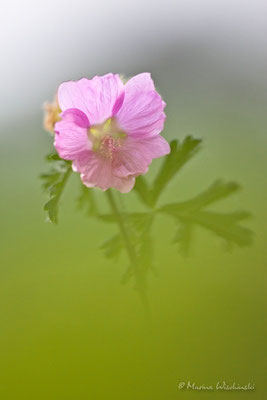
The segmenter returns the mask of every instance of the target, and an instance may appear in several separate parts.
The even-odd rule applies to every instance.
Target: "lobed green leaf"
[[[40,177],[44,183],[42,185],[44,190],[47,192],[50,198],[44,206],[44,210],[47,211],[48,215],[49,221],[53,223],[58,223],[58,214],[59,202],[65,186],[68,179],[72,171],[70,162],[60,159],[58,155],[54,153],[46,157],[47,161],[53,162],[53,168],[47,173],[41,175]]]

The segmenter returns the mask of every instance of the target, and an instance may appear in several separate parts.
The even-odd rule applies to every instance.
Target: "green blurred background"
[[[92,399],[165,400],[203,398],[250,398],[262,400],[266,395],[266,219],[267,215],[266,164],[266,64],[266,5],[259,1],[247,3],[240,14],[240,2],[191,2],[144,3],[126,4],[119,2],[87,4],[80,0],[68,10],[61,1],[47,3],[40,10],[31,2],[4,4],[5,20],[1,37],[6,36],[1,76],[4,98],[1,113],[1,254],[0,398],[6,400],[29,399],[77,400]],[[104,257],[100,245],[116,231],[117,227],[91,218],[76,209],[80,178],[74,173],[62,197],[58,226],[46,222],[43,206],[48,197],[42,192],[39,175],[49,169],[43,157],[53,150],[52,139],[42,128],[42,103],[52,98],[59,82],[66,80],[110,72],[121,72],[128,76],[149,70],[167,104],[167,122],[163,135],[169,140],[190,135],[203,139],[203,148],[173,180],[161,198],[160,203],[186,200],[202,191],[218,178],[239,183],[244,189],[218,205],[215,210],[230,211],[243,209],[251,212],[254,217],[241,223],[254,231],[253,245],[229,248],[222,239],[201,228],[196,229],[193,246],[189,256],[184,258],[172,243],[176,224],[170,219],[161,215],[154,226],[156,277],[150,274],[148,292],[152,310],[152,322],[145,321],[141,304],[131,281],[126,286],[119,283],[128,263],[126,255],[113,262]],[[178,390],[178,383],[189,382],[209,386],[223,381],[244,385],[250,383],[257,387],[253,392],[233,392]],[[122,197],[126,210],[141,210],[135,191]],[[105,213],[108,209],[105,195],[96,189],[97,200]],[[155,160],[146,178],[151,179],[161,165],[161,160]]]

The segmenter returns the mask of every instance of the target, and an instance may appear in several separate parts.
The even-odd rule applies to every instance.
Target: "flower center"
[[[88,136],[91,141],[93,145],[92,150],[100,153],[104,157],[109,159],[113,159],[115,152],[121,147],[126,135],[118,126],[116,121],[114,118],[110,118],[102,124],[95,125],[91,126],[88,130]]]

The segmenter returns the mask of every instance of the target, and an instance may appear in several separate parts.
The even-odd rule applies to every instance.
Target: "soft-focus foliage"
[[[249,212],[243,211],[237,211],[230,213],[220,213],[206,210],[207,206],[212,205],[218,201],[229,196],[241,188],[235,182],[225,183],[218,180],[205,191],[192,199],[181,203],[168,204],[160,208],[160,211],[171,216],[179,222],[179,227],[176,235],[174,241],[180,244],[183,253],[187,255],[191,245],[192,239],[192,233],[194,226],[198,225],[208,229],[228,242],[236,245],[243,246],[251,244],[252,238],[252,232],[248,229],[239,225],[239,222],[251,216]]]
[[[141,176],[139,177],[135,186],[135,189],[145,204],[149,206],[154,206],[156,203],[161,193],[165,187],[169,182],[190,159],[198,152],[200,148],[201,140],[192,138],[193,137],[189,136],[181,143],[177,140],[173,140],[170,144],[171,150],[170,154],[166,156],[162,166],[151,187],[146,183],[145,178]]]
[[[77,200],[78,205],[78,209],[82,210],[86,210],[85,211],[88,216],[92,216],[97,215],[97,208],[96,201],[94,195],[93,190],[90,189],[83,185],[81,185],[81,191],[80,195]]]
[[[171,153],[166,157],[153,182],[149,184],[144,176],[138,177],[135,188],[137,194],[142,203],[149,209],[145,212],[120,212],[120,216],[126,229],[135,253],[137,263],[144,288],[147,286],[147,276],[149,271],[155,273],[152,225],[157,215],[161,214],[172,218],[176,227],[176,232],[173,242],[178,244],[182,255],[189,255],[195,235],[196,227],[204,228],[226,241],[229,245],[246,246],[252,243],[252,232],[239,223],[251,215],[247,211],[220,212],[208,208],[227,198],[238,191],[240,187],[236,182],[230,182],[226,183],[221,180],[217,180],[205,190],[189,200],[177,203],[166,204],[160,207],[155,207],[161,194],[165,190],[167,185],[175,176],[196,154],[200,148],[201,141],[188,136],[181,142],[175,140],[171,142]],[[55,165],[48,174],[42,175],[44,189],[49,190],[50,198],[45,207],[52,222],[57,222],[58,207],[61,195],[71,170],[70,162],[61,161],[55,154],[47,158]],[[88,216],[97,218],[107,223],[118,223],[116,214],[103,214],[97,207],[93,188],[88,188],[81,184],[81,193],[78,199],[78,207],[85,211]],[[116,261],[121,254],[126,248],[122,230],[104,242],[101,247],[107,257]],[[130,262],[121,280],[124,283],[134,276],[133,266]]]
[[[43,181],[43,188],[48,191],[50,199],[45,205],[44,208],[48,213],[48,217],[51,222],[56,223],[58,222],[58,211],[59,201],[66,183],[71,172],[71,166],[69,162],[60,159],[57,154],[52,154],[46,157],[49,162],[53,162],[53,166],[49,172],[40,176]]]

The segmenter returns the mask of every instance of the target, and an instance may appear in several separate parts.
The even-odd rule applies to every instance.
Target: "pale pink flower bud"
[[[61,119],[60,116],[61,110],[58,103],[57,98],[55,96],[55,100],[51,103],[48,102],[44,104],[44,112],[45,110],[44,117],[44,122],[43,122],[45,130],[46,130],[51,133],[54,133],[54,129],[55,123],[59,121]]]

